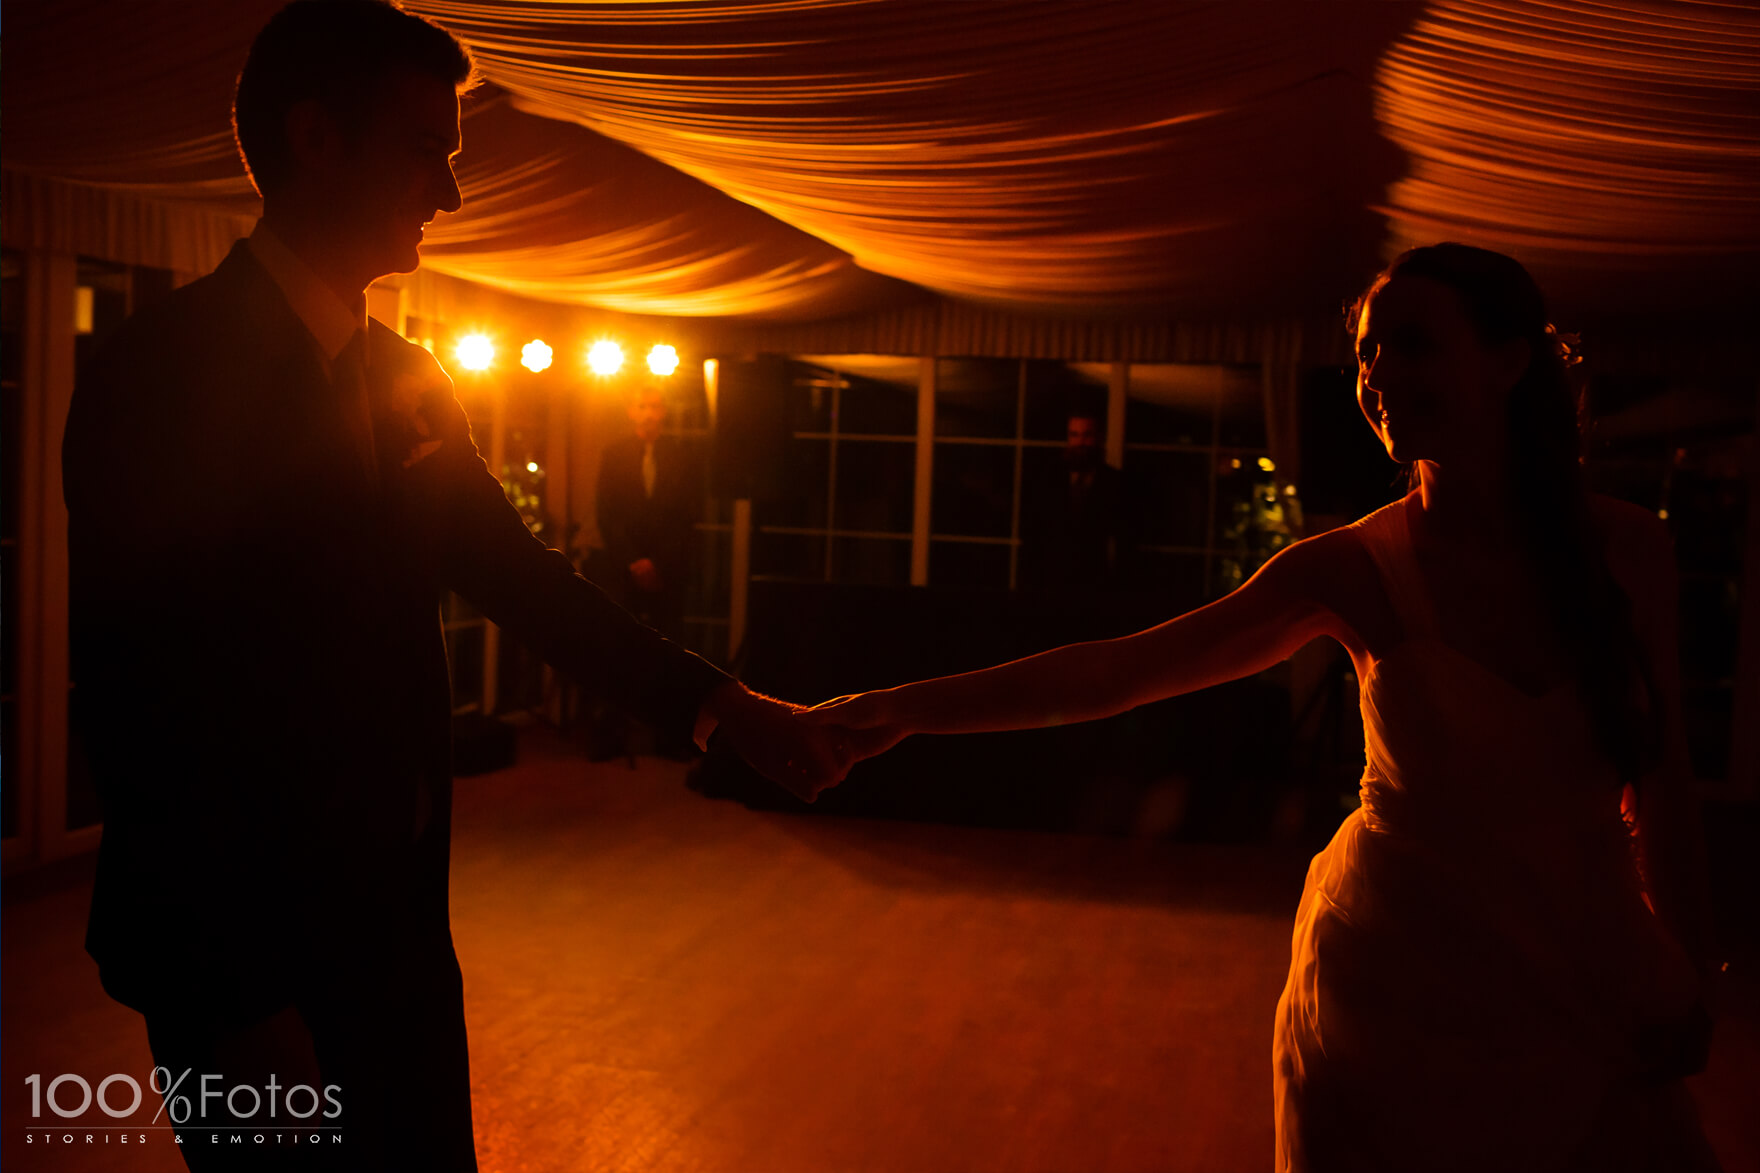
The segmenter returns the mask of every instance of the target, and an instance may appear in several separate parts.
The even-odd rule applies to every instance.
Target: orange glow
[[[650,371],[657,375],[668,376],[675,372],[680,362],[677,351],[673,346],[665,344],[656,344],[650,351],[647,359]]]

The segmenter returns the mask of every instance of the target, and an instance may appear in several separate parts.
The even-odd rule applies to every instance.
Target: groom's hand
[[[848,733],[833,728],[817,727],[792,719],[799,707],[753,693],[736,681],[723,685],[705,703],[705,707],[717,721],[716,736],[723,740],[751,766],[804,801],[813,802],[819,792],[843,781],[854,758]]]

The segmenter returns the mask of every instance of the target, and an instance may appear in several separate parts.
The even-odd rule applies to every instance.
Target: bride
[[[1703,857],[1680,720],[1672,547],[1664,525],[1645,510],[1584,490],[1569,344],[1551,329],[1538,286],[1514,259],[1462,244],[1414,248],[1393,261],[1352,308],[1359,406],[1389,454],[1412,470],[1412,492],[1351,525],[1290,545],[1229,596],[1130,637],[1066,646],[993,668],[838,699],[796,717],[856,729],[855,752],[871,756],[911,734],[995,731],[1086,721],[1265,670],[1321,635],[1341,643],[1357,667],[1366,745],[1360,804],[1309,867],[1272,1043],[1278,1170],[1716,1170],[1681,1077],[1702,1068],[1710,1030],[1704,999],[1711,945]]]

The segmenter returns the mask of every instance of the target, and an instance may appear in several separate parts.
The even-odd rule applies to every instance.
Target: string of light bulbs
[[[460,338],[454,348],[454,357],[463,369],[473,372],[487,371],[494,365],[497,351],[494,341],[487,334],[471,333]],[[622,370],[625,360],[623,347],[612,339],[597,339],[587,348],[584,361],[590,372],[599,377],[610,377]],[[520,349],[520,364],[533,373],[543,372],[552,366],[555,355],[553,348],[541,339],[532,339]],[[647,367],[652,374],[663,377],[673,375],[680,365],[678,350],[670,344],[659,343],[652,346],[647,355]]]

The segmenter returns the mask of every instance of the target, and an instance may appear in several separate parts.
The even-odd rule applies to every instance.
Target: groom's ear
[[[342,161],[345,146],[344,137],[332,112],[316,97],[295,102],[287,111],[284,122],[288,169],[291,177],[320,177],[332,173]]]

